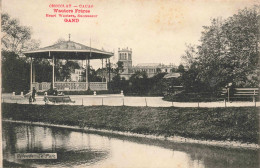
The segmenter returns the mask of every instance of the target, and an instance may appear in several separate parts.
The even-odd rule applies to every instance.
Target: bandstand
[[[69,40],[62,42],[33,51],[24,52],[25,56],[31,59],[30,82],[30,91],[34,86],[37,91],[45,91],[51,88],[51,84],[55,87],[60,91],[82,91],[90,89],[93,90],[107,90],[107,80],[104,82],[96,82],[88,80],[89,67],[91,59],[98,59],[102,60],[102,70],[103,68],[103,60],[107,61],[110,57],[114,55],[114,53],[96,49]],[[55,63],[57,59],[74,60],[86,60],[86,82],[73,82],[59,81],[55,81]],[[42,82],[40,83],[35,81],[35,70],[33,70],[33,61],[35,58],[52,59],[52,82]]]

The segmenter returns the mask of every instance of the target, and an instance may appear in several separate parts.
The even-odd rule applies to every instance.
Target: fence
[[[87,89],[88,85],[86,82],[55,82],[53,86],[57,88],[57,90],[62,91],[85,91]],[[46,91],[51,88],[51,83],[49,82],[44,82],[40,83],[36,82],[31,85],[38,91]],[[90,82],[89,85],[91,90],[107,90],[107,83],[105,82]]]
[[[144,106],[153,107],[195,107],[199,108],[208,107],[208,108],[215,107],[249,107],[256,106],[254,107],[260,106],[260,102],[228,102],[223,99],[222,101],[212,102],[200,102],[202,101],[194,102],[171,102],[162,100],[162,97],[126,97],[118,95],[116,96],[70,96],[72,100],[76,102],[74,103],[57,103],[56,105],[64,104],[71,105],[97,106],[141,106],[146,107]],[[6,98],[8,97],[2,97],[2,103],[12,103],[29,104],[29,100],[25,98],[21,98],[21,96],[13,96],[13,97]],[[39,96],[35,98],[37,99],[37,101],[32,103],[35,104],[45,105],[45,103],[43,100],[43,96]],[[51,103],[49,104],[53,104],[55,103]]]

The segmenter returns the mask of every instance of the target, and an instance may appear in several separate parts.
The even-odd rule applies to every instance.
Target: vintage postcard
[[[1,0],[1,101],[2,167],[31,167],[35,168],[46,167],[60,168],[71,167],[110,168],[244,168],[259,168],[259,99],[260,3],[254,0],[49,0]]]

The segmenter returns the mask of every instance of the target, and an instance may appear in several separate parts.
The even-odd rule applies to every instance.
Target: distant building
[[[124,78],[128,80],[133,73],[132,68],[132,49],[127,49],[129,48],[123,49],[120,50],[120,47],[118,50],[118,61],[123,62],[123,70],[121,70],[120,74],[121,78]]]
[[[139,71],[142,72],[142,71],[146,72],[149,78],[161,72],[171,73],[173,68],[177,69],[177,66],[173,65],[174,64],[166,65],[158,63],[145,63],[139,64],[135,66],[132,65],[132,49],[130,48],[131,49],[125,48],[127,49],[120,49],[119,47],[118,52],[118,61],[119,61],[123,62],[123,69],[120,73],[120,77],[123,78],[125,78],[127,80],[135,73]]]
[[[85,78],[84,79],[83,74],[85,70],[86,69],[75,69],[74,73],[71,73],[71,81],[76,82],[83,82],[83,81]]]
[[[163,72],[167,73],[171,73],[173,68],[175,68],[177,67],[172,64],[168,65],[161,64],[159,63],[145,63],[141,64],[137,64],[137,65],[132,67],[133,74],[134,73],[138,71],[142,71],[146,72],[149,78],[154,76],[155,75],[159,73],[163,73]]]

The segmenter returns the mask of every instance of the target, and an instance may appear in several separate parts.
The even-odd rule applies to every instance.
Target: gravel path
[[[70,96],[71,100],[75,101],[75,103],[67,103],[65,104],[74,105],[95,106],[95,105],[118,106],[123,106],[121,105],[130,106],[139,106],[160,107],[172,107],[170,106],[179,107],[232,107],[236,107],[255,106],[259,107],[260,106],[260,102],[227,102],[225,103],[224,101],[214,102],[171,102],[165,101],[160,97],[136,97],[124,96],[119,94],[115,94],[113,95],[95,95],[97,96],[91,95],[72,95]],[[29,102],[27,98],[23,98],[19,95],[13,96],[10,94],[2,94],[2,102],[10,103],[29,104]],[[36,99],[37,101],[32,103],[35,104],[40,104],[44,105],[45,103],[43,100],[43,96],[37,96]],[[54,103],[49,103],[52,104]]]

